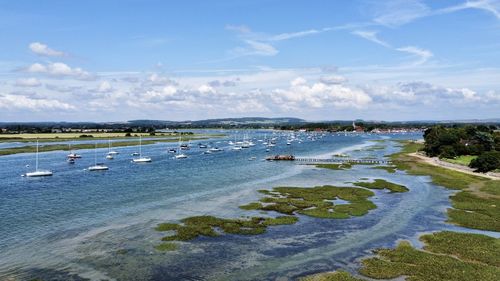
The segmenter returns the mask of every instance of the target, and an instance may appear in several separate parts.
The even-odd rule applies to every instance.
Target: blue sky
[[[136,119],[154,119],[177,120],[250,116],[292,116],[312,120],[350,119],[399,120],[500,118],[500,0],[419,1],[415,0],[295,1],[141,1],[137,0],[103,1],[49,1],[0,1],[0,121],[116,121]]]

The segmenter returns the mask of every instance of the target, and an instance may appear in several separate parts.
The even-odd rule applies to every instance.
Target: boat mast
[[[35,171],[38,171],[38,154],[39,150],[38,145],[39,147],[39,142],[37,139],[36,146],[36,167]]]
[[[142,158],[142,135],[140,135],[140,142],[139,151],[140,149],[139,153],[139,157]]]
[[[95,143],[94,156],[95,156],[94,159],[95,157],[94,161],[96,166],[97,164],[97,143]]]

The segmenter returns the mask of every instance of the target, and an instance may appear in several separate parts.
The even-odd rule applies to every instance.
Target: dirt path
[[[432,165],[449,169],[460,172],[476,176],[483,177],[495,180],[500,180],[500,175],[499,175],[495,173],[476,173],[472,171],[474,170],[468,167],[439,160],[438,158],[433,158],[427,157],[418,153],[411,153],[408,155],[418,158],[424,162],[428,164]]]

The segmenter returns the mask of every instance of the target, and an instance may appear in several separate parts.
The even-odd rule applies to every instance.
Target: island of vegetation
[[[197,216],[185,218],[178,223],[162,223],[157,225],[155,230],[170,233],[161,240],[166,242],[154,247],[161,251],[172,251],[178,248],[169,241],[188,241],[201,236],[214,237],[222,234],[255,235],[264,233],[268,226],[294,224],[299,220],[296,214],[305,215],[318,218],[345,219],[354,216],[361,216],[367,214],[369,210],[377,208],[368,198],[375,194],[371,191],[364,188],[352,187],[319,186],[311,188],[291,187],[277,187],[270,190],[260,190],[259,192],[267,195],[258,202],[253,202],[239,207],[243,210],[250,210],[272,211],[286,215],[275,217],[251,217],[234,219],[220,218],[212,216]],[[376,189],[386,188],[398,192],[404,192],[405,187],[382,180],[377,180],[373,183],[359,182],[363,184],[367,184],[367,188]],[[344,200],[340,205],[334,202],[338,199]]]

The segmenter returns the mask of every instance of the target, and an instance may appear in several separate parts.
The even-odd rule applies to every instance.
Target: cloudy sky
[[[315,120],[343,119],[404,120],[500,118],[500,0],[445,0],[435,1],[401,0],[379,1],[375,0],[301,1],[286,0],[148,1],[139,0],[59,1],[14,1],[0,0],[0,121],[119,121],[135,119],[181,120],[226,117],[259,116],[274,117],[287,116]]]

